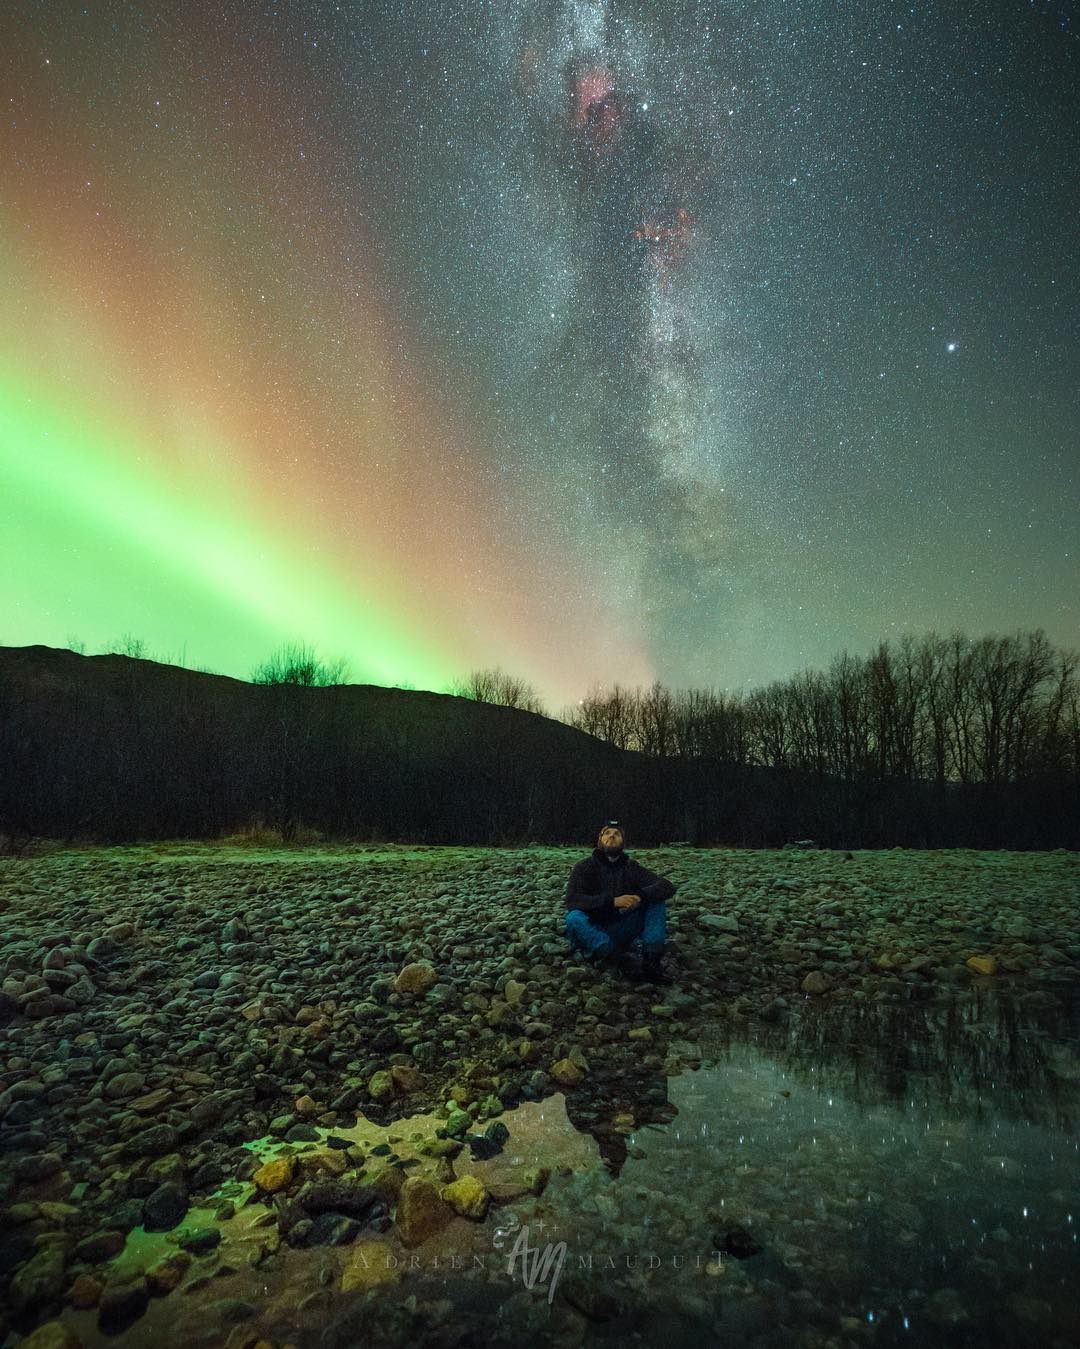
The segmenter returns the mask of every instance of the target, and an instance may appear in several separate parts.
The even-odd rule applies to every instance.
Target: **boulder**
[[[408,1177],[402,1185],[398,1199],[395,1223],[398,1236],[404,1245],[411,1248],[419,1245],[445,1228],[454,1216],[454,1209],[443,1200],[435,1183],[423,1177]]]
[[[467,1174],[461,1176],[442,1188],[441,1197],[461,1216],[480,1221],[485,1217],[491,1197],[484,1183],[475,1175]]]

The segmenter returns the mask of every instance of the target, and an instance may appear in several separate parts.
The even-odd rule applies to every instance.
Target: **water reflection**
[[[1080,1308],[1074,1291],[1080,1279],[1080,1156],[1076,1128],[1080,1065],[1068,1001],[1020,1001],[982,989],[970,1003],[925,1007],[811,1005],[783,1024],[714,1028],[698,1042],[673,1046],[686,1058],[699,1055],[702,1067],[669,1080],[670,1104],[677,1113],[665,1129],[635,1129],[629,1140],[629,1158],[615,1183],[596,1173],[566,1177],[550,1198],[573,1217],[576,1251],[608,1258],[606,1288],[650,1341],[676,1306],[712,1337],[758,1344],[1072,1345],[1080,1342]],[[649,1253],[658,1263],[648,1274],[624,1268],[621,1257]],[[596,1291],[595,1266],[577,1276],[587,1290]],[[713,1257],[701,1277],[700,1256]]]
[[[608,1341],[679,1346],[728,1343],[812,1349],[905,1345],[1003,1349],[1080,1344],[1080,1312],[1074,1290],[1080,1280],[1080,1160],[1076,1125],[1080,1070],[1072,1003],[1063,998],[1022,1001],[981,988],[969,1002],[928,1005],[809,1003],[780,1023],[716,1023],[693,1039],[666,1042],[668,1072],[639,1064],[616,1073],[589,1072],[581,1085],[502,1114],[510,1135],[499,1155],[482,1161],[460,1152],[452,1169],[515,1193],[479,1223],[461,1217],[416,1249],[402,1247],[393,1231],[375,1236],[396,1274],[370,1291],[349,1290],[342,1278],[357,1246],[263,1250],[266,1207],[236,1192],[236,1216],[222,1224],[225,1240],[184,1288],[156,1304],[121,1343],[212,1349],[224,1342],[222,1307],[251,1304],[251,1334],[304,1349],[350,1349],[354,1346],[586,1345]],[[384,1164],[431,1175],[440,1164],[424,1151],[442,1117],[420,1114],[382,1129],[370,1118],[345,1131],[375,1173]],[[508,1268],[508,1253],[525,1225],[536,1243],[566,1242],[566,1261],[553,1299]],[[68,1314],[88,1349],[110,1344],[88,1313]],[[264,1140],[267,1149],[294,1153],[315,1168],[326,1147]],[[533,1167],[552,1173],[540,1193],[515,1183]]]
[[[576,1129],[590,1136],[596,1141],[603,1164],[612,1177],[618,1177],[628,1156],[628,1137],[634,1129],[649,1125],[666,1124],[677,1116],[678,1110],[669,1098],[667,1074],[659,1070],[636,1066],[631,1070],[620,1073],[617,1078],[586,1079],[579,1088],[567,1093],[565,1104],[566,1116]]]
[[[756,1024],[739,1031],[715,1026],[704,1041],[713,1057],[722,1058],[726,1047],[748,1038],[800,1079],[843,1092],[852,1102],[957,1106],[976,1122],[996,1115],[1074,1132],[1076,1125],[1077,1087],[1080,1077],[1078,1004],[1075,998],[1056,998],[1025,1003],[993,989],[977,989],[970,1000],[929,1007],[880,1003],[812,1005],[781,1025]]]

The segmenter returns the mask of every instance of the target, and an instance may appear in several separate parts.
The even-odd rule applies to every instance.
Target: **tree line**
[[[549,717],[529,684],[499,670],[479,671],[440,693],[345,683],[346,669],[303,643],[288,643],[255,669],[248,683],[139,658],[98,664],[62,649],[0,648],[0,841],[40,836],[115,842],[152,838],[211,837],[254,828],[286,841],[313,838],[498,846],[594,840],[597,819],[615,817],[631,821],[636,847],[681,840],[698,846],[773,847],[808,837],[827,847],[1080,848],[1080,731],[1076,654],[1055,649],[1041,631],[968,640],[959,633],[882,643],[866,658],[843,653],[824,671],[806,671],[745,694],[700,690],[597,688],[559,717]]]
[[[594,685],[584,698],[553,716],[529,681],[496,668],[477,670],[437,691],[554,718],[615,747],[658,758],[708,759],[745,767],[789,769],[850,783],[869,780],[918,781],[995,784],[1054,774],[1080,779],[1080,652],[1054,647],[1043,629],[971,639],[959,631],[881,641],[869,656],[840,652],[826,670],[808,669],[748,692],[693,688],[672,691],[656,680],[649,689]],[[255,684],[329,687],[348,684],[350,671],[345,657],[323,658],[312,643],[289,640],[253,669],[249,679]],[[127,633],[107,650],[146,659],[145,643]]]
[[[733,764],[795,769],[852,783],[868,779],[995,784],[1054,773],[1080,777],[1080,658],[1076,652],[1054,648],[1042,630],[972,640],[958,632],[881,642],[870,656],[839,654],[826,671],[806,670],[745,694],[692,689],[673,693],[656,682],[649,690],[595,689],[567,718],[568,722],[619,747],[663,757],[714,757]]]

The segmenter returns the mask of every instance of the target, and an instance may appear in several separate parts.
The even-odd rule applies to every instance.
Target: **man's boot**
[[[588,957],[588,963],[598,972],[608,974],[621,974],[634,980],[639,977],[637,962],[631,952],[620,952],[614,951],[601,955],[592,955]]]
[[[649,946],[643,948],[641,975],[641,982],[660,985],[672,985],[673,979],[663,971],[663,956],[664,948],[660,946]]]

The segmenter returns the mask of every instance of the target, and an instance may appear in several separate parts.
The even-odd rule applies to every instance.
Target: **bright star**
[[[950,353],[954,353],[958,348],[959,344],[955,341],[948,342],[946,350]]]

